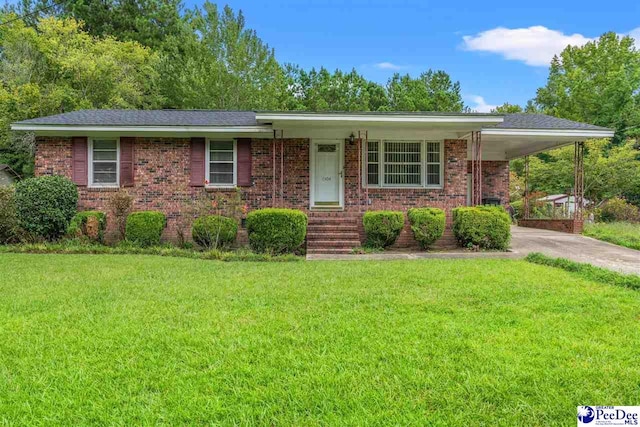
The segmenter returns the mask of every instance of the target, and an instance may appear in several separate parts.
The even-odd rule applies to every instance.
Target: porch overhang
[[[305,130],[312,133],[322,130],[330,133],[341,134],[363,129],[375,132],[389,133],[394,132],[418,132],[431,134],[435,137],[440,134],[445,138],[461,138],[473,131],[477,131],[486,126],[496,125],[502,123],[504,119],[503,115],[478,113],[407,113],[385,112],[328,112],[324,113],[300,112],[257,112],[256,121],[263,125],[270,125],[275,129],[289,129],[288,134],[300,135]]]
[[[67,125],[14,123],[10,126],[12,131],[25,131],[32,132],[37,136],[60,136],[67,137],[80,135],[93,136],[159,136],[168,137],[213,136],[256,137],[268,137],[274,135],[271,126],[264,125],[246,126],[141,126],[137,125],[121,126],[89,125]]]

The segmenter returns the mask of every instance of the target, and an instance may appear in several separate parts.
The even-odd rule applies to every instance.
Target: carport
[[[504,154],[504,159],[511,160],[524,157],[525,165],[524,214],[524,219],[519,221],[519,225],[525,227],[539,228],[572,233],[581,233],[583,225],[584,185],[584,142],[589,139],[612,138],[615,131],[606,128],[540,114],[506,114],[503,122],[494,126],[483,128],[481,132],[472,134],[470,159],[472,163],[472,204],[482,204],[482,162],[483,152]],[[571,219],[534,219],[530,217],[529,156],[545,151],[569,145],[574,145],[574,178],[573,193],[576,207]]]

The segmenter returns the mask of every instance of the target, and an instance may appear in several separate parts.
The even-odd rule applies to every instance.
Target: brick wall
[[[499,198],[504,206],[509,200],[509,161],[482,161],[482,184],[483,198]],[[467,161],[467,172],[472,173],[471,161]]]
[[[139,210],[159,210],[167,214],[168,222],[165,238],[174,239],[183,215],[196,199],[217,195],[227,197],[235,196],[235,190],[213,190],[189,186],[190,166],[190,138],[155,138],[139,137],[134,142],[134,162],[135,186],[127,189],[134,198],[134,209]],[[466,141],[462,140],[445,140],[444,189],[369,189],[369,210],[389,209],[406,211],[410,207],[428,206],[441,208],[446,211],[448,225],[451,220],[451,208],[466,205],[467,185]],[[284,176],[282,206],[309,211],[309,139],[287,139],[284,144]],[[252,144],[252,186],[240,188],[242,200],[251,209],[273,206],[273,162],[272,139],[253,139]],[[57,174],[72,177],[71,138],[37,137],[36,175]],[[345,147],[345,211],[356,212],[367,204],[363,190],[358,200],[358,176],[357,145],[346,142]],[[502,197],[508,197],[508,162],[483,162],[486,190]],[[79,190],[79,209],[107,209],[107,202],[115,190],[89,188],[82,186]],[[398,246],[410,246],[415,244],[407,223],[398,242]],[[279,150],[276,150],[276,205],[280,205],[280,165]]]
[[[578,234],[582,233],[584,224],[583,221],[570,219],[522,219],[518,221],[518,225],[523,227],[544,229],[574,234]]]
[[[134,210],[159,210],[167,215],[167,226],[163,238],[175,240],[185,212],[192,208],[194,200],[217,197],[230,198],[235,196],[235,189],[207,189],[189,186],[190,168],[190,138],[144,138],[136,138],[134,145],[134,187],[126,189],[134,198]],[[289,139],[284,144],[284,162],[285,166],[283,200],[283,206],[307,210],[309,203],[309,142],[305,139]],[[252,186],[240,188],[243,201],[252,209],[272,206],[272,171],[273,161],[271,140],[255,139],[252,143]],[[35,175],[62,175],[72,179],[72,149],[71,138],[37,137]],[[79,187],[79,210],[96,209],[106,211],[110,197],[118,189]],[[280,205],[280,158],[277,156],[276,201]],[[108,234],[116,231],[113,222],[109,221]]]

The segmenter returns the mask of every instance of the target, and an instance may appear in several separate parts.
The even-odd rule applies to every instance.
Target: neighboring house
[[[538,202],[547,203],[552,204],[554,208],[559,210],[566,215],[572,215],[575,211],[575,198],[573,195],[563,194],[558,194],[554,195],[550,195],[537,199]],[[590,201],[586,199],[583,199],[583,205],[586,206],[590,205]]]
[[[127,188],[134,197],[136,210],[161,210],[167,215],[168,223],[165,237],[174,239],[182,216],[192,199],[204,194],[228,194],[239,189],[250,210],[274,206],[300,209],[310,214],[308,251],[349,251],[363,239],[361,216],[365,210],[392,209],[405,211],[410,207],[430,206],[444,209],[450,226],[452,209],[481,199],[504,204],[508,201],[509,160],[589,138],[611,137],[614,133],[608,129],[542,115],[518,114],[434,113],[333,113],[172,110],[150,111],[124,110],[86,110],[18,122],[12,125],[12,130],[36,132],[36,175],[63,174],[78,184],[80,209],[105,209],[112,192],[121,187]],[[407,226],[398,242],[398,246],[415,245]],[[443,241],[452,243],[449,231]]]
[[[16,180],[20,178],[18,174],[8,165],[4,164],[0,164],[0,186],[7,186],[13,184]]]

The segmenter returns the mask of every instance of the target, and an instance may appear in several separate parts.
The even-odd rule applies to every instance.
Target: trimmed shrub
[[[71,237],[85,237],[93,241],[102,242],[106,225],[106,215],[104,212],[96,211],[82,211],[74,215],[67,229],[67,235]]]
[[[0,186],[0,244],[12,243],[18,240],[19,230],[19,224],[15,200],[15,190],[13,186]]]
[[[384,211],[369,211],[364,214],[363,219],[363,224],[366,235],[366,241],[368,246],[379,248],[385,248],[392,245],[397,239],[404,225],[404,217],[402,212],[396,211]]]
[[[634,222],[640,220],[640,212],[638,207],[627,202],[625,199],[614,197],[605,202],[597,211],[596,220],[602,222],[612,222],[617,221]]]
[[[276,254],[285,253],[292,253],[302,245],[306,237],[307,217],[302,211],[291,209],[266,208],[253,211],[247,215],[246,224],[250,246],[256,252]]]
[[[134,212],[128,215],[126,223],[126,240],[134,244],[144,247],[155,246],[160,244],[162,232],[166,224],[166,217],[162,212],[154,211],[144,211],[140,212]]]
[[[426,249],[439,239],[443,235],[445,227],[445,214],[442,209],[434,208],[413,208],[408,210],[407,216],[411,225],[411,229],[417,242],[418,242],[421,248]]]
[[[236,221],[230,218],[218,215],[209,215],[198,218],[194,222],[192,228],[192,239],[199,245],[208,249],[212,249],[220,247],[228,246],[235,241],[238,229],[238,225]]]
[[[477,247],[485,249],[492,249],[505,250],[509,247],[511,221],[508,213],[500,206],[479,206],[475,207],[462,207],[453,209],[453,230],[457,240],[463,247]]]
[[[66,231],[70,221],[75,214],[77,208],[78,194],[76,186],[73,182],[63,176],[43,176],[39,177],[26,179],[17,183],[15,187],[15,199],[20,226],[26,231],[35,236],[51,240],[62,236]]]

